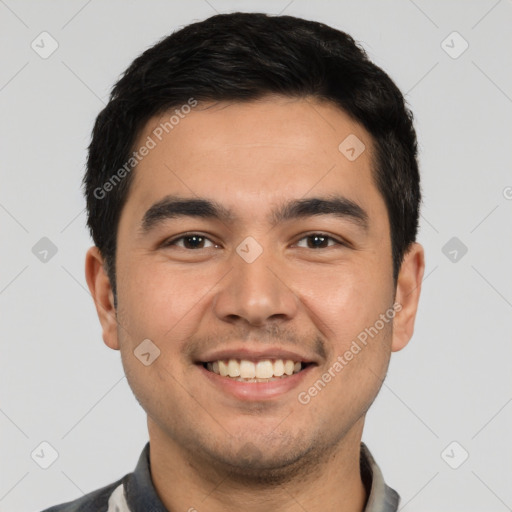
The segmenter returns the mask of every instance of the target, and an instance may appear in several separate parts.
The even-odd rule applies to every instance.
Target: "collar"
[[[365,443],[361,442],[361,447],[360,466],[362,479],[366,489],[368,498],[365,508],[363,512],[397,512],[400,498],[397,492],[386,485],[381,471]]]
[[[149,453],[149,441],[143,449],[134,472],[127,475],[123,481],[126,500],[131,512],[168,512],[159,498],[153,485],[150,472]],[[361,441],[361,455],[360,460],[361,476],[367,492],[368,497],[364,512],[397,512],[400,498],[396,491],[386,485],[381,471],[366,445]]]

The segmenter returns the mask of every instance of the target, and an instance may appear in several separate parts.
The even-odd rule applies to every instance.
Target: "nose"
[[[262,326],[271,321],[279,320],[283,321],[292,319],[296,315],[298,308],[298,298],[291,288],[285,273],[284,264],[271,254],[270,250],[265,250],[255,261],[249,262],[234,252],[232,258],[233,268],[221,283],[213,302],[214,312],[219,319],[228,322],[244,322],[256,326]]]

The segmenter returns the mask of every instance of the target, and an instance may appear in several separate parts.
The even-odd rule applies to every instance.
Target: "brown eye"
[[[165,247],[170,246],[176,246],[191,250],[198,249],[202,249],[210,247],[214,247],[218,246],[206,237],[199,234],[191,234],[189,235],[185,235],[170,241],[164,244]],[[209,243],[211,246],[204,246]]]
[[[304,240],[306,240],[306,248],[315,249],[321,249],[326,248],[330,246],[337,245],[343,245],[342,243],[327,235],[319,233],[314,233],[304,237],[299,241],[297,245],[304,247],[304,245],[299,244]],[[328,243],[333,242],[335,243]]]

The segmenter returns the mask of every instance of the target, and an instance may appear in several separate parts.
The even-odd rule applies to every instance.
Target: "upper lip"
[[[198,361],[202,363],[223,360],[235,359],[242,360],[255,360],[276,359],[291,360],[295,362],[310,363],[317,363],[316,359],[317,358],[282,348],[276,347],[262,349],[243,347],[235,347],[215,350],[201,355]]]

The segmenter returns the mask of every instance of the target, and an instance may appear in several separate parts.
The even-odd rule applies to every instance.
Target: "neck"
[[[149,423],[150,443],[150,466],[153,483],[157,493],[165,507],[169,510],[224,512],[236,511],[259,512],[274,510],[285,512],[326,512],[335,510],[341,512],[363,512],[367,498],[360,472],[360,444],[364,417],[327,455],[301,462],[302,467],[282,468],[275,472],[264,475],[243,475],[184,449],[166,436],[153,424]]]

